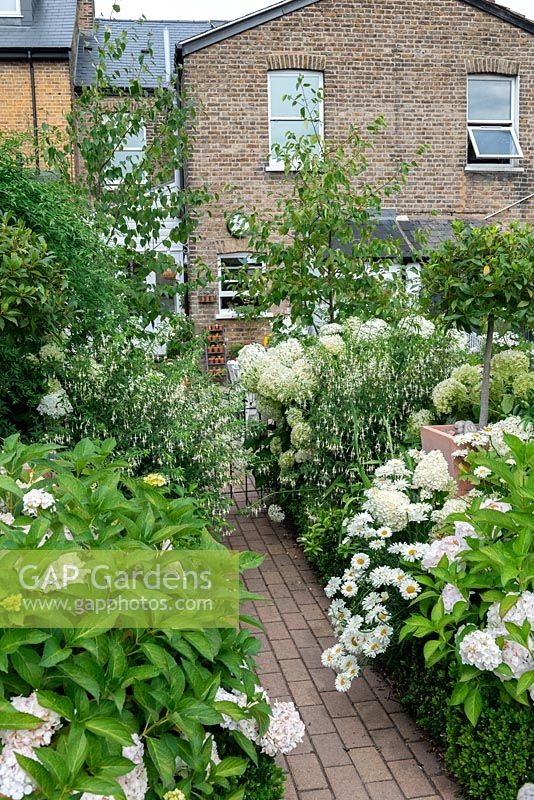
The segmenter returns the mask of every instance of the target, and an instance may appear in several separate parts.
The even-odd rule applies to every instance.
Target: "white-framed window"
[[[21,16],[21,11],[20,0],[0,0],[0,17],[15,16]]]
[[[275,70],[268,73],[269,148],[269,165],[274,168],[282,166],[273,153],[273,145],[284,144],[288,133],[293,133],[296,137],[311,135],[323,136],[324,122],[324,115],[322,94],[323,90],[323,73],[317,71],[295,70]],[[300,102],[294,104],[290,98],[301,97]]]
[[[142,160],[146,144],[146,130],[144,126],[136,133],[127,133],[120,146],[115,152],[113,156],[112,163],[113,167],[120,167],[124,173],[131,172],[133,165],[138,163]]]
[[[249,274],[253,274],[260,266],[247,252],[240,252],[236,253],[226,254],[218,256],[219,317],[224,317],[231,318],[237,316],[239,307],[246,305],[246,297],[241,293],[238,297],[237,290],[239,281],[238,276],[243,270],[244,267],[248,267]]]
[[[514,166],[523,156],[518,137],[519,99],[519,82],[517,77],[488,74],[482,75],[468,75],[467,131],[468,135],[468,164]]]

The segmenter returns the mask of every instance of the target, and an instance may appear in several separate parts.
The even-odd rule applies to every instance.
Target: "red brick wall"
[[[282,175],[265,171],[268,148],[267,70],[286,67],[324,69],[325,109],[325,135],[340,140],[350,123],[365,124],[383,113],[389,125],[371,162],[374,176],[386,175],[400,159],[411,159],[417,147],[427,142],[431,147],[403,193],[386,204],[396,206],[398,214],[423,215],[435,210],[441,215],[486,215],[533,192],[534,104],[534,36],[458,0],[321,0],[314,4],[185,57],[184,82],[203,105],[199,115],[197,141],[186,175],[191,186],[208,180],[212,189],[220,192],[226,184],[238,185],[246,202],[267,205],[269,192],[280,187]],[[524,173],[466,173],[466,78],[470,71],[493,71],[520,75],[520,140],[524,153]],[[227,235],[221,205],[231,210],[237,203],[236,196],[224,199],[202,223],[200,243],[191,247],[191,262],[200,257],[215,270],[218,252],[242,251],[243,244]],[[202,324],[216,315],[216,306],[199,305],[192,297],[192,312]],[[516,207],[512,216],[534,221],[534,201]],[[230,335],[232,326],[242,328],[242,323],[225,323]]]

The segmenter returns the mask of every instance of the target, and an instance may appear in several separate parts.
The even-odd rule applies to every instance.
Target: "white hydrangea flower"
[[[300,341],[294,338],[288,338],[269,350],[267,352],[270,359],[275,359],[286,366],[291,367],[304,356],[304,348]]]
[[[336,323],[329,323],[321,326],[319,333],[319,337],[333,335],[340,335],[344,333],[344,328],[342,324]]]
[[[267,354],[264,347],[257,343],[251,343],[243,347],[240,351],[237,358],[237,362],[239,369],[239,380],[242,386],[249,391],[256,392],[260,373],[267,360]]]
[[[441,597],[443,602],[445,612],[449,613],[453,610],[454,606],[457,602],[465,602],[465,599],[461,592],[453,584],[447,583],[443,588]]]
[[[525,783],[519,790],[517,796],[517,800],[534,800],[534,783]]]
[[[421,489],[426,489],[430,491],[445,491],[450,487],[451,481],[451,477],[449,473],[447,463],[441,451],[437,450],[432,450],[419,461],[414,471],[413,478],[413,487]]]
[[[502,662],[502,653],[495,641],[495,639],[489,632],[481,630],[475,630],[465,635],[460,644],[460,657],[463,664],[475,666],[482,671],[494,671]]]
[[[30,516],[37,516],[39,509],[45,510],[49,509],[53,511],[55,510],[55,499],[53,495],[41,489],[32,489],[23,496],[23,513]]]
[[[337,334],[331,334],[329,335],[325,334],[321,331],[318,342],[326,349],[330,355],[337,356],[343,352],[345,348],[345,344],[343,338]]]
[[[528,441],[532,440],[534,430],[531,424],[524,424],[523,420],[517,416],[512,416],[488,426],[487,432],[492,448],[501,456],[506,457],[510,455],[510,451],[504,440],[504,435],[508,433],[513,435],[524,441]]]
[[[2,522],[7,525],[11,525],[14,523],[15,519],[13,515],[9,512],[5,511],[1,511],[3,512],[0,512],[0,522]]]
[[[534,670],[534,660],[529,650],[520,644],[511,640],[506,639],[503,644],[502,651],[502,656],[503,662],[512,669],[513,677],[518,680],[525,672]]]
[[[310,445],[312,433],[310,425],[302,420],[293,425],[290,436],[291,443],[296,450],[307,448]]]
[[[33,792],[36,787],[33,781],[18,764],[16,757],[17,752],[35,760],[39,759],[33,749],[49,745],[55,732],[61,727],[61,718],[57,713],[41,706],[37,700],[36,691],[27,697],[19,696],[11,698],[10,702],[17,711],[30,714],[41,719],[43,723],[33,730],[20,730],[0,729],[0,738],[3,748],[0,758],[0,794],[15,800],[21,800],[24,796]]]
[[[42,397],[37,407],[37,412],[44,416],[47,416],[53,419],[59,419],[72,413],[73,408],[67,395],[64,389],[60,388],[59,390],[49,393]]]
[[[432,511],[433,506],[429,503],[411,503],[408,508],[408,518],[409,522],[422,522],[428,520]]]
[[[403,318],[398,324],[398,328],[406,332],[406,333],[418,335],[424,338],[430,338],[435,332],[435,324],[421,315],[411,315]]]
[[[272,714],[267,731],[263,737],[259,738],[258,743],[262,751],[269,756],[275,757],[280,754],[286,754],[292,751],[303,740],[305,733],[305,726],[293,702],[281,702],[275,701],[272,706]]]
[[[468,401],[468,391],[464,384],[453,378],[447,378],[436,385],[432,393],[432,400],[437,411],[443,414],[448,414],[465,406]]]
[[[467,502],[463,498],[459,498],[451,498],[446,500],[442,507],[434,510],[431,515],[431,520],[441,526],[451,514],[462,513],[467,509]]]
[[[411,477],[411,472],[402,458],[395,458],[387,461],[382,465],[376,468],[374,474],[375,478],[407,477]]]
[[[133,745],[122,747],[122,755],[134,763],[134,767],[131,771],[124,775],[118,776],[117,781],[123,790],[127,800],[144,800],[146,794],[148,790],[148,776],[143,762],[144,746],[137,733],[132,735]],[[97,795],[87,792],[82,795],[81,800],[113,800],[112,796],[104,795]]]
[[[282,523],[285,519],[285,513],[279,505],[273,504],[269,506],[267,511],[267,515],[272,522],[277,523]]]
[[[362,322],[358,317],[351,317],[346,320],[346,327],[356,341],[372,341],[376,339],[384,337],[390,331],[390,326],[383,320],[379,318],[372,319]]]
[[[408,519],[408,508],[410,504],[410,500],[406,494],[397,490],[391,489],[379,489],[372,486],[369,490],[365,490],[364,494],[367,498],[363,505],[364,510],[368,511],[379,525],[383,525],[389,527],[394,531],[400,531],[407,525]]]
[[[462,536],[454,535],[450,535],[440,539],[434,540],[424,555],[421,563],[423,568],[427,570],[437,566],[444,555],[446,556],[449,562],[457,561],[460,553],[470,548]]]

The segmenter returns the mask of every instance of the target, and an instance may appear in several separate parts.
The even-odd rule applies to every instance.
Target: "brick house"
[[[324,135],[339,140],[350,122],[365,125],[383,113],[389,126],[370,162],[375,175],[384,175],[398,160],[409,159],[424,142],[432,147],[397,198],[390,225],[413,231],[415,221],[436,212],[441,230],[453,216],[481,219],[495,213],[498,219],[516,218],[534,223],[534,199],[524,199],[534,191],[534,23],[488,0],[299,0],[288,0],[191,38],[179,47],[185,87],[195,93],[202,105],[194,154],[187,166],[186,179],[193,186],[206,179],[216,192],[229,184],[239,186],[244,199],[260,207],[284,179],[279,166],[269,156],[270,146],[289,129],[299,131],[299,125],[281,99],[300,72],[324,89]],[[190,270],[196,258],[204,260],[217,276],[245,258],[242,241],[228,232],[222,209],[214,206],[212,216],[202,219],[200,241],[190,248]],[[231,280],[214,280],[209,296],[192,295],[191,312],[200,325],[220,320],[230,341],[243,341],[262,336],[266,320],[251,329],[231,311]]]
[[[92,27],[94,16],[94,0],[0,0],[0,128],[8,132],[32,132],[37,139],[40,126],[45,122],[53,126],[63,127],[65,115],[71,108],[73,92],[73,78],[76,55],[78,30]]]
[[[199,109],[195,150],[180,179],[193,187],[207,180],[214,192],[234,184],[246,201],[261,207],[284,180],[280,167],[269,154],[272,142],[282,140],[287,129],[299,132],[299,122],[281,100],[301,74],[325,92],[321,121],[326,138],[341,139],[349,123],[365,125],[382,113],[389,126],[370,162],[375,176],[387,174],[398,160],[409,159],[424,142],[432,147],[378,227],[385,234],[399,234],[406,260],[414,257],[414,232],[433,212],[429,239],[438,242],[450,231],[448,220],[456,216],[479,220],[492,215],[501,220],[513,218],[534,222],[533,174],[534,166],[534,23],[489,0],[321,0],[286,0],[233,22],[148,21],[131,37],[123,59],[125,65],[150,43],[155,55],[157,75],[170,76],[174,62],[181,68],[183,86],[197,97]],[[44,121],[60,125],[76,91],[92,81],[92,60],[95,47],[94,0],[0,0],[0,126],[7,130],[37,130]],[[268,319],[246,324],[233,312],[232,270],[248,258],[241,239],[228,231],[224,216],[232,201],[224,197],[225,209],[217,205],[201,221],[199,242],[190,246],[185,271],[192,272],[197,258],[210,267],[215,278],[206,291],[190,293],[190,312],[200,328],[216,322],[224,326],[228,342],[245,342],[268,331]],[[136,24],[125,20],[97,20],[116,35]],[[125,149],[141,154],[150,131],[145,131],[145,141],[125,142]],[[182,253],[177,251],[174,258],[181,265]]]

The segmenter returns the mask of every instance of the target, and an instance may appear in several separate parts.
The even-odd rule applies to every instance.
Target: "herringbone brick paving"
[[[290,754],[278,761],[288,772],[285,800],[456,800],[459,790],[445,773],[422,734],[392,696],[390,688],[380,676],[369,670],[355,682],[347,694],[340,694],[334,690],[334,673],[320,665],[321,650],[333,643],[332,629],[326,614],[328,601],[292,533],[282,525],[273,525],[265,515],[249,518],[235,514],[231,519],[236,529],[230,538],[231,547],[266,553],[262,567],[246,575],[247,588],[265,598],[247,606],[247,612],[256,614],[265,626],[265,633],[261,633],[262,649],[258,659],[261,682],[273,700],[294,700],[308,729],[305,740]]]

